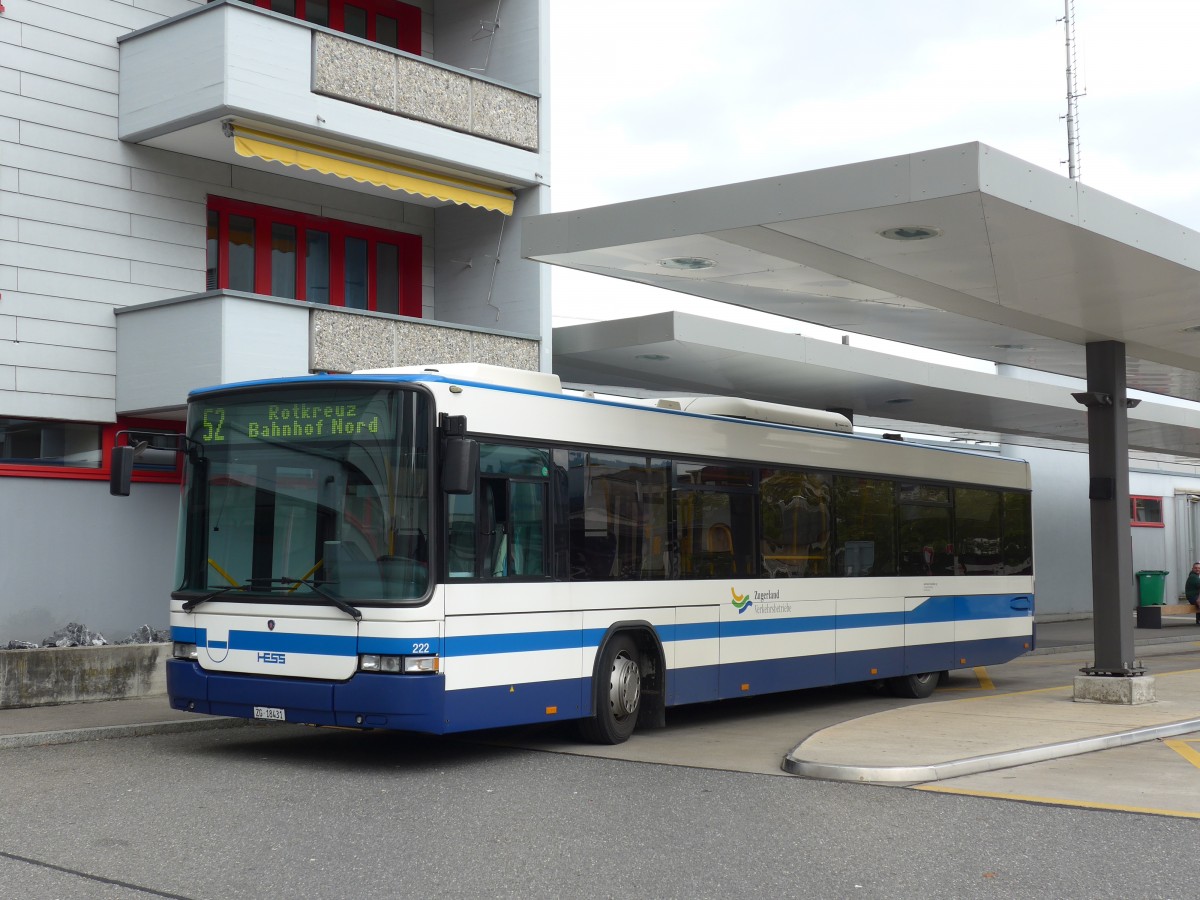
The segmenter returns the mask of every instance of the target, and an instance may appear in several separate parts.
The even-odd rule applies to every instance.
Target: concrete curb
[[[197,718],[154,723],[113,725],[45,732],[34,732],[0,736],[0,750],[153,735],[212,730],[246,726],[252,724],[249,720],[219,717]]]
[[[803,745],[796,746],[784,759],[781,769],[791,774],[826,780],[869,783],[917,784],[943,780],[1135,744],[1192,732],[1200,730],[1200,719],[1190,719],[1178,722],[1146,727],[1123,732],[925,765],[905,766],[856,766],[811,762],[795,757]]]

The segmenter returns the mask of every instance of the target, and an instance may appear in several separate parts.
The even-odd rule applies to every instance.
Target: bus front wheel
[[[922,699],[929,697],[933,692],[940,680],[940,672],[927,672],[898,677],[889,679],[888,684],[890,690],[894,696],[905,698]]]
[[[639,651],[634,641],[627,635],[616,635],[606,643],[597,673],[598,687],[594,716],[580,721],[580,732],[586,741],[604,744],[619,744],[628,739],[635,728],[641,703],[642,668]]]

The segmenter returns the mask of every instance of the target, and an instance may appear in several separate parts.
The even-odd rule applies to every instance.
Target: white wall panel
[[[204,246],[183,247],[179,245],[86,229],[62,226],[38,221],[25,220],[21,223],[20,240],[26,244],[104,255],[131,261],[153,262],[161,264],[203,269],[205,265]]]
[[[16,290],[17,278],[17,269],[13,266],[0,265],[0,290],[7,291],[12,291]],[[5,300],[9,299],[6,296]]]
[[[121,0],[117,3],[112,0],[53,0],[53,5],[57,8],[85,19],[92,19],[101,24],[119,26],[120,34],[151,25],[160,20],[160,16],[140,8],[129,0]]]
[[[115,93],[118,87],[117,73],[111,69],[79,62],[59,55],[18,46],[5,49],[3,56],[6,65],[18,71],[40,75]]]
[[[20,174],[20,192],[53,199],[61,199],[118,211],[130,212],[160,218],[199,223],[205,222],[205,210],[204,201],[183,201],[75,179],[25,171]]]
[[[60,9],[57,4],[51,5],[40,3],[35,0],[26,0],[9,13],[17,15],[28,31],[43,29],[62,35],[77,37],[89,42],[115,46],[117,38],[134,29],[127,26],[103,21]],[[105,5],[103,0],[97,6]]]
[[[15,390],[15,367],[6,365],[0,365],[0,392]]]
[[[37,197],[26,193],[10,192],[0,192],[0,207],[6,215],[25,220],[50,223],[117,234],[129,234],[131,230],[130,214],[101,207]]]
[[[21,268],[25,267],[54,272],[123,281],[128,281],[130,272],[129,261],[96,255],[10,242],[0,241],[0,258],[21,260]]]
[[[129,498],[111,499],[106,481],[7,478],[0,480],[0,508],[22,511],[22,528],[6,529],[4,543],[6,570],[5,603],[0,604],[0,633],[4,638],[40,641],[72,620],[99,631],[110,641],[123,639],[144,623],[158,629],[167,627],[169,596],[173,581],[175,527],[178,505],[177,485],[138,484]],[[81,572],[101,575],[90,590],[81,590]],[[71,565],[54,564],[63,554],[69,556]]]
[[[115,376],[116,355],[115,351],[88,350],[71,347],[57,346],[31,342],[23,338],[20,342],[13,343],[6,351],[6,362],[17,367],[41,369],[58,369],[77,372]]]
[[[109,138],[83,134],[63,128],[26,121],[22,123],[21,142],[24,146],[40,148],[76,157],[123,166],[129,165],[137,160],[139,149]]]
[[[131,170],[131,185],[134,190],[156,195],[206,204],[208,191],[222,188],[228,183],[224,180],[205,182],[198,172],[198,178],[183,177],[135,168]]]
[[[0,93],[6,93],[17,95],[21,94],[21,76],[17,69],[6,67],[0,67]],[[5,63],[12,64],[7,53],[2,58]]]
[[[51,78],[26,72],[21,80],[21,94],[26,97],[37,99],[65,107],[113,117],[118,114],[117,92],[100,90],[57,78]]]
[[[33,147],[6,143],[0,146],[0,153],[6,165],[17,169],[103,185],[128,189],[131,185],[130,169],[126,166],[112,164]]]
[[[28,48],[64,57],[87,64],[109,69],[115,72],[119,65],[119,53],[116,45],[106,45],[67,34],[39,28],[26,27],[19,43]],[[6,17],[0,17],[1,22]]]
[[[17,289],[25,293],[31,305],[37,305],[45,318],[61,318],[59,303],[68,304],[81,303],[81,307],[93,307],[97,312],[75,313],[79,321],[91,321],[89,317],[95,315],[111,316],[111,307],[156,301],[175,296],[178,292],[158,287],[134,284],[120,280],[111,280],[24,268],[18,272]],[[38,315],[37,311],[30,309],[21,314]],[[3,299],[6,304],[13,298],[7,296]]]
[[[115,327],[82,325],[74,323],[40,319],[21,319],[18,323],[17,333],[20,340],[41,344],[47,344],[88,349],[115,351],[116,347]]]
[[[0,116],[0,143],[14,143],[19,139],[20,123],[15,119],[3,116]]]
[[[115,422],[115,403],[111,397],[92,397],[18,390],[14,379],[13,390],[0,390],[0,408],[6,416],[44,418],[78,421]],[[0,479],[1,482],[17,479]]]
[[[2,315],[0,318],[0,341],[14,341],[16,336],[16,317],[12,315]]]
[[[22,368],[18,367],[16,374],[16,389],[20,392],[59,395],[70,395],[110,400],[115,394],[115,378],[111,376],[68,371]]]
[[[169,289],[177,295],[203,292],[206,288],[206,273],[204,267],[184,268],[136,261],[131,264],[131,279],[134,283],[155,286]]]
[[[11,316],[23,319],[42,319],[113,328],[115,322],[112,305],[101,302],[73,299],[57,295],[45,296],[13,290],[5,293],[0,306]]]
[[[196,216],[196,221],[176,221],[164,218],[135,215],[131,217],[131,234],[136,237],[152,239],[157,241],[178,244],[192,248],[205,246],[206,236],[206,224],[201,214]],[[203,213],[198,204],[195,212]]]
[[[9,17],[4,16],[0,16],[0,42],[14,46],[21,44],[21,37],[22,27],[20,23]]]
[[[159,17],[168,18],[183,13],[194,7],[203,5],[208,0],[134,0],[135,4],[140,8],[156,13]]]
[[[15,217],[9,216],[0,216],[0,241],[5,241],[16,242],[18,234],[18,221]]]
[[[24,121],[31,121],[79,132],[115,139],[117,135],[117,119],[114,117],[45,102],[31,97],[21,97],[9,95],[5,100],[6,112]]]
[[[30,122],[23,122],[19,142],[27,147],[39,147],[77,157],[131,167],[163,172],[223,184],[229,181],[229,164],[139,145],[135,145]]]

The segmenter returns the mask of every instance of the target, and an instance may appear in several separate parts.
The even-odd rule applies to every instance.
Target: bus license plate
[[[282,721],[286,721],[285,710],[281,708],[263,707],[257,706],[253,708],[253,718],[260,719]]]

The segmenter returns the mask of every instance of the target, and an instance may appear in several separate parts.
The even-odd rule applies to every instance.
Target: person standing
[[[1200,626],[1200,605],[1197,604],[1200,599],[1200,562],[1196,562],[1192,567],[1185,584],[1185,597],[1188,603],[1196,607],[1196,622]]]

